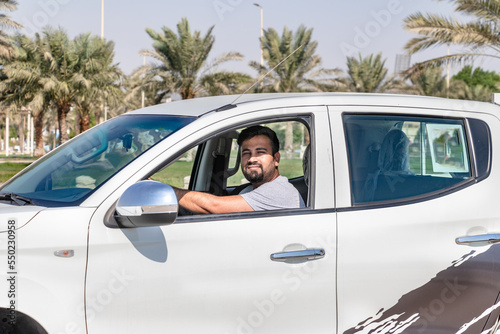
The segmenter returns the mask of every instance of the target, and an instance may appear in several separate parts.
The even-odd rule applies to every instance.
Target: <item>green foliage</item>
[[[343,90],[354,92],[371,93],[382,93],[386,92],[393,93],[409,92],[409,88],[398,76],[398,74],[388,76],[388,70],[385,66],[385,59],[382,59],[382,53],[378,53],[377,55],[371,54],[365,57],[360,53],[358,57],[347,57],[347,75],[339,79]]]
[[[142,67],[133,74],[141,79],[138,84],[145,92],[155,91],[155,103],[160,103],[167,96],[177,92],[184,99],[213,94],[227,94],[237,91],[241,83],[245,83],[251,80],[249,76],[241,73],[220,71],[217,67],[221,64],[230,61],[243,59],[242,55],[236,52],[230,52],[216,58],[211,64],[206,64],[216,38],[212,34],[213,26],[202,36],[200,30],[192,33],[188,20],[184,18],[177,25],[177,33],[166,27],[162,27],[161,33],[147,27],[146,31],[153,40],[153,50],[145,50],[140,53],[145,56],[153,57],[154,63]]]
[[[491,101],[492,91],[489,87],[481,85],[477,85],[473,86],[464,86],[462,90],[458,93],[458,98],[466,100],[470,100],[487,102]],[[463,81],[459,81],[457,82],[463,83]]]
[[[494,92],[499,92],[497,87],[500,81],[500,76],[496,73],[492,71],[486,71],[479,67],[473,70],[471,66],[466,66],[459,72],[453,76],[453,79],[458,80],[462,80],[466,85],[470,87],[479,86],[484,86],[488,88]]]
[[[366,57],[364,57],[359,53],[359,58],[353,57],[347,57],[347,76],[343,78],[343,81],[346,86],[348,91],[359,92],[365,92],[369,93],[376,92],[384,92],[384,86],[388,71],[385,65],[385,59],[381,60],[382,54],[380,53],[374,56],[373,54]]]
[[[81,34],[73,40],[75,52],[78,57],[80,64],[78,69],[78,73],[82,78],[82,85],[79,89],[79,93],[75,97],[73,104],[77,113],[79,122],[79,128],[81,132],[87,130],[92,124],[92,110],[102,110],[103,104],[110,105],[115,105],[119,103],[123,96],[120,80],[123,74],[117,64],[113,64],[114,58],[114,43],[103,40],[99,37],[88,34]]]
[[[0,57],[6,60],[10,59],[14,53],[14,49],[12,43],[11,37],[5,31],[12,29],[17,29],[23,27],[18,23],[11,20],[9,16],[4,13],[13,11],[17,9],[18,2],[15,0],[0,0]]]
[[[265,62],[264,67],[254,61],[250,62],[250,66],[257,70],[261,76],[269,72],[268,76],[263,80],[263,86],[257,86],[258,91],[271,92],[292,92],[315,91],[330,91],[335,89],[336,82],[331,76],[340,72],[338,69],[325,69],[321,67],[321,57],[316,54],[316,49],[319,42],[312,40],[312,35],[313,29],[308,29],[302,25],[294,32],[285,27],[280,37],[276,30],[272,28],[265,30],[261,45]]]
[[[72,107],[76,112],[80,120],[85,116],[98,104],[102,105],[103,101],[117,100],[121,93],[119,86],[121,73],[117,65],[113,65],[114,46],[113,42],[107,42],[98,37],[87,34],[81,34],[71,40],[63,29],[54,29],[47,26],[42,32],[30,37],[23,35],[16,35],[14,39],[16,47],[16,56],[4,65],[3,72],[7,77],[0,84],[0,89],[3,93],[4,104],[15,110],[24,107],[30,108],[34,117],[43,120],[43,116],[52,108],[57,110],[59,127],[62,134],[61,141],[67,140],[67,130],[66,118]],[[37,144],[36,151],[37,156],[43,155],[42,121],[35,123],[37,137],[35,139]]]
[[[416,90],[417,94],[427,96],[435,96],[442,97],[446,96],[446,79],[443,75],[443,71],[441,67],[430,67],[426,68],[411,78],[411,81],[415,90]]]

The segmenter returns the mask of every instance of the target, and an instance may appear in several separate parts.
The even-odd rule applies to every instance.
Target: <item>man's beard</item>
[[[248,173],[246,169],[243,170],[243,173],[246,179],[251,183],[258,183],[263,181],[264,175],[263,170],[261,165],[257,165],[260,167],[260,172],[257,170],[253,170]]]

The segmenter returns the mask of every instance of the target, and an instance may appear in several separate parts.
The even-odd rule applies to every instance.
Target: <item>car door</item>
[[[193,123],[158,145],[158,153],[153,161],[143,161],[145,166],[139,174],[133,176],[100,206],[91,223],[89,242],[89,259],[86,288],[86,309],[89,332],[98,333],[250,333],[303,332],[332,333],[335,329],[335,265],[336,257],[335,214],[333,210],[333,165],[328,116],[325,107],[297,107],[242,113],[233,117],[225,117],[222,113]],[[113,211],[113,205],[126,186],[147,177],[160,168],[166,161],[182,157],[183,153],[222,132],[261,122],[297,118],[308,121],[311,137],[312,159],[309,208],[304,209],[201,216],[180,217],[170,226],[123,229],[106,227],[103,222]],[[324,250],[316,259],[280,262],[271,260],[271,254],[287,254],[305,249]]]
[[[498,266],[499,246],[482,241],[494,238],[494,234],[500,232],[500,217],[496,192],[499,176],[494,157],[500,152],[491,142],[495,142],[500,129],[498,119],[487,114],[405,108],[330,108],[332,125],[336,147],[338,222],[338,269],[339,333],[479,333],[493,328],[498,317],[498,293],[500,289]]]

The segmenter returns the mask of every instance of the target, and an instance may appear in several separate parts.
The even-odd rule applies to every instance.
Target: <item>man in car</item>
[[[306,207],[299,193],[286,177],[280,175],[278,168],[280,160],[279,141],[274,131],[269,128],[261,126],[252,126],[242,131],[238,138],[238,144],[240,148],[242,173],[251,184],[237,195],[227,196],[217,196],[206,193],[175,188],[174,187],[180,206],[194,213],[222,213],[269,210]]]

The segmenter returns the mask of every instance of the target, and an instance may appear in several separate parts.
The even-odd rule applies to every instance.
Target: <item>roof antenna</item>
[[[295,53],[300,49],[307,43],[305,41],[303,44],[298,47],[281,61],[275,66],[265,74],[261,77],[254,83],[248,88],[232,102],[229,104],[231,105],[233,104],[245,94],[249,91],[259,83],[267,76],[279,66]]]

